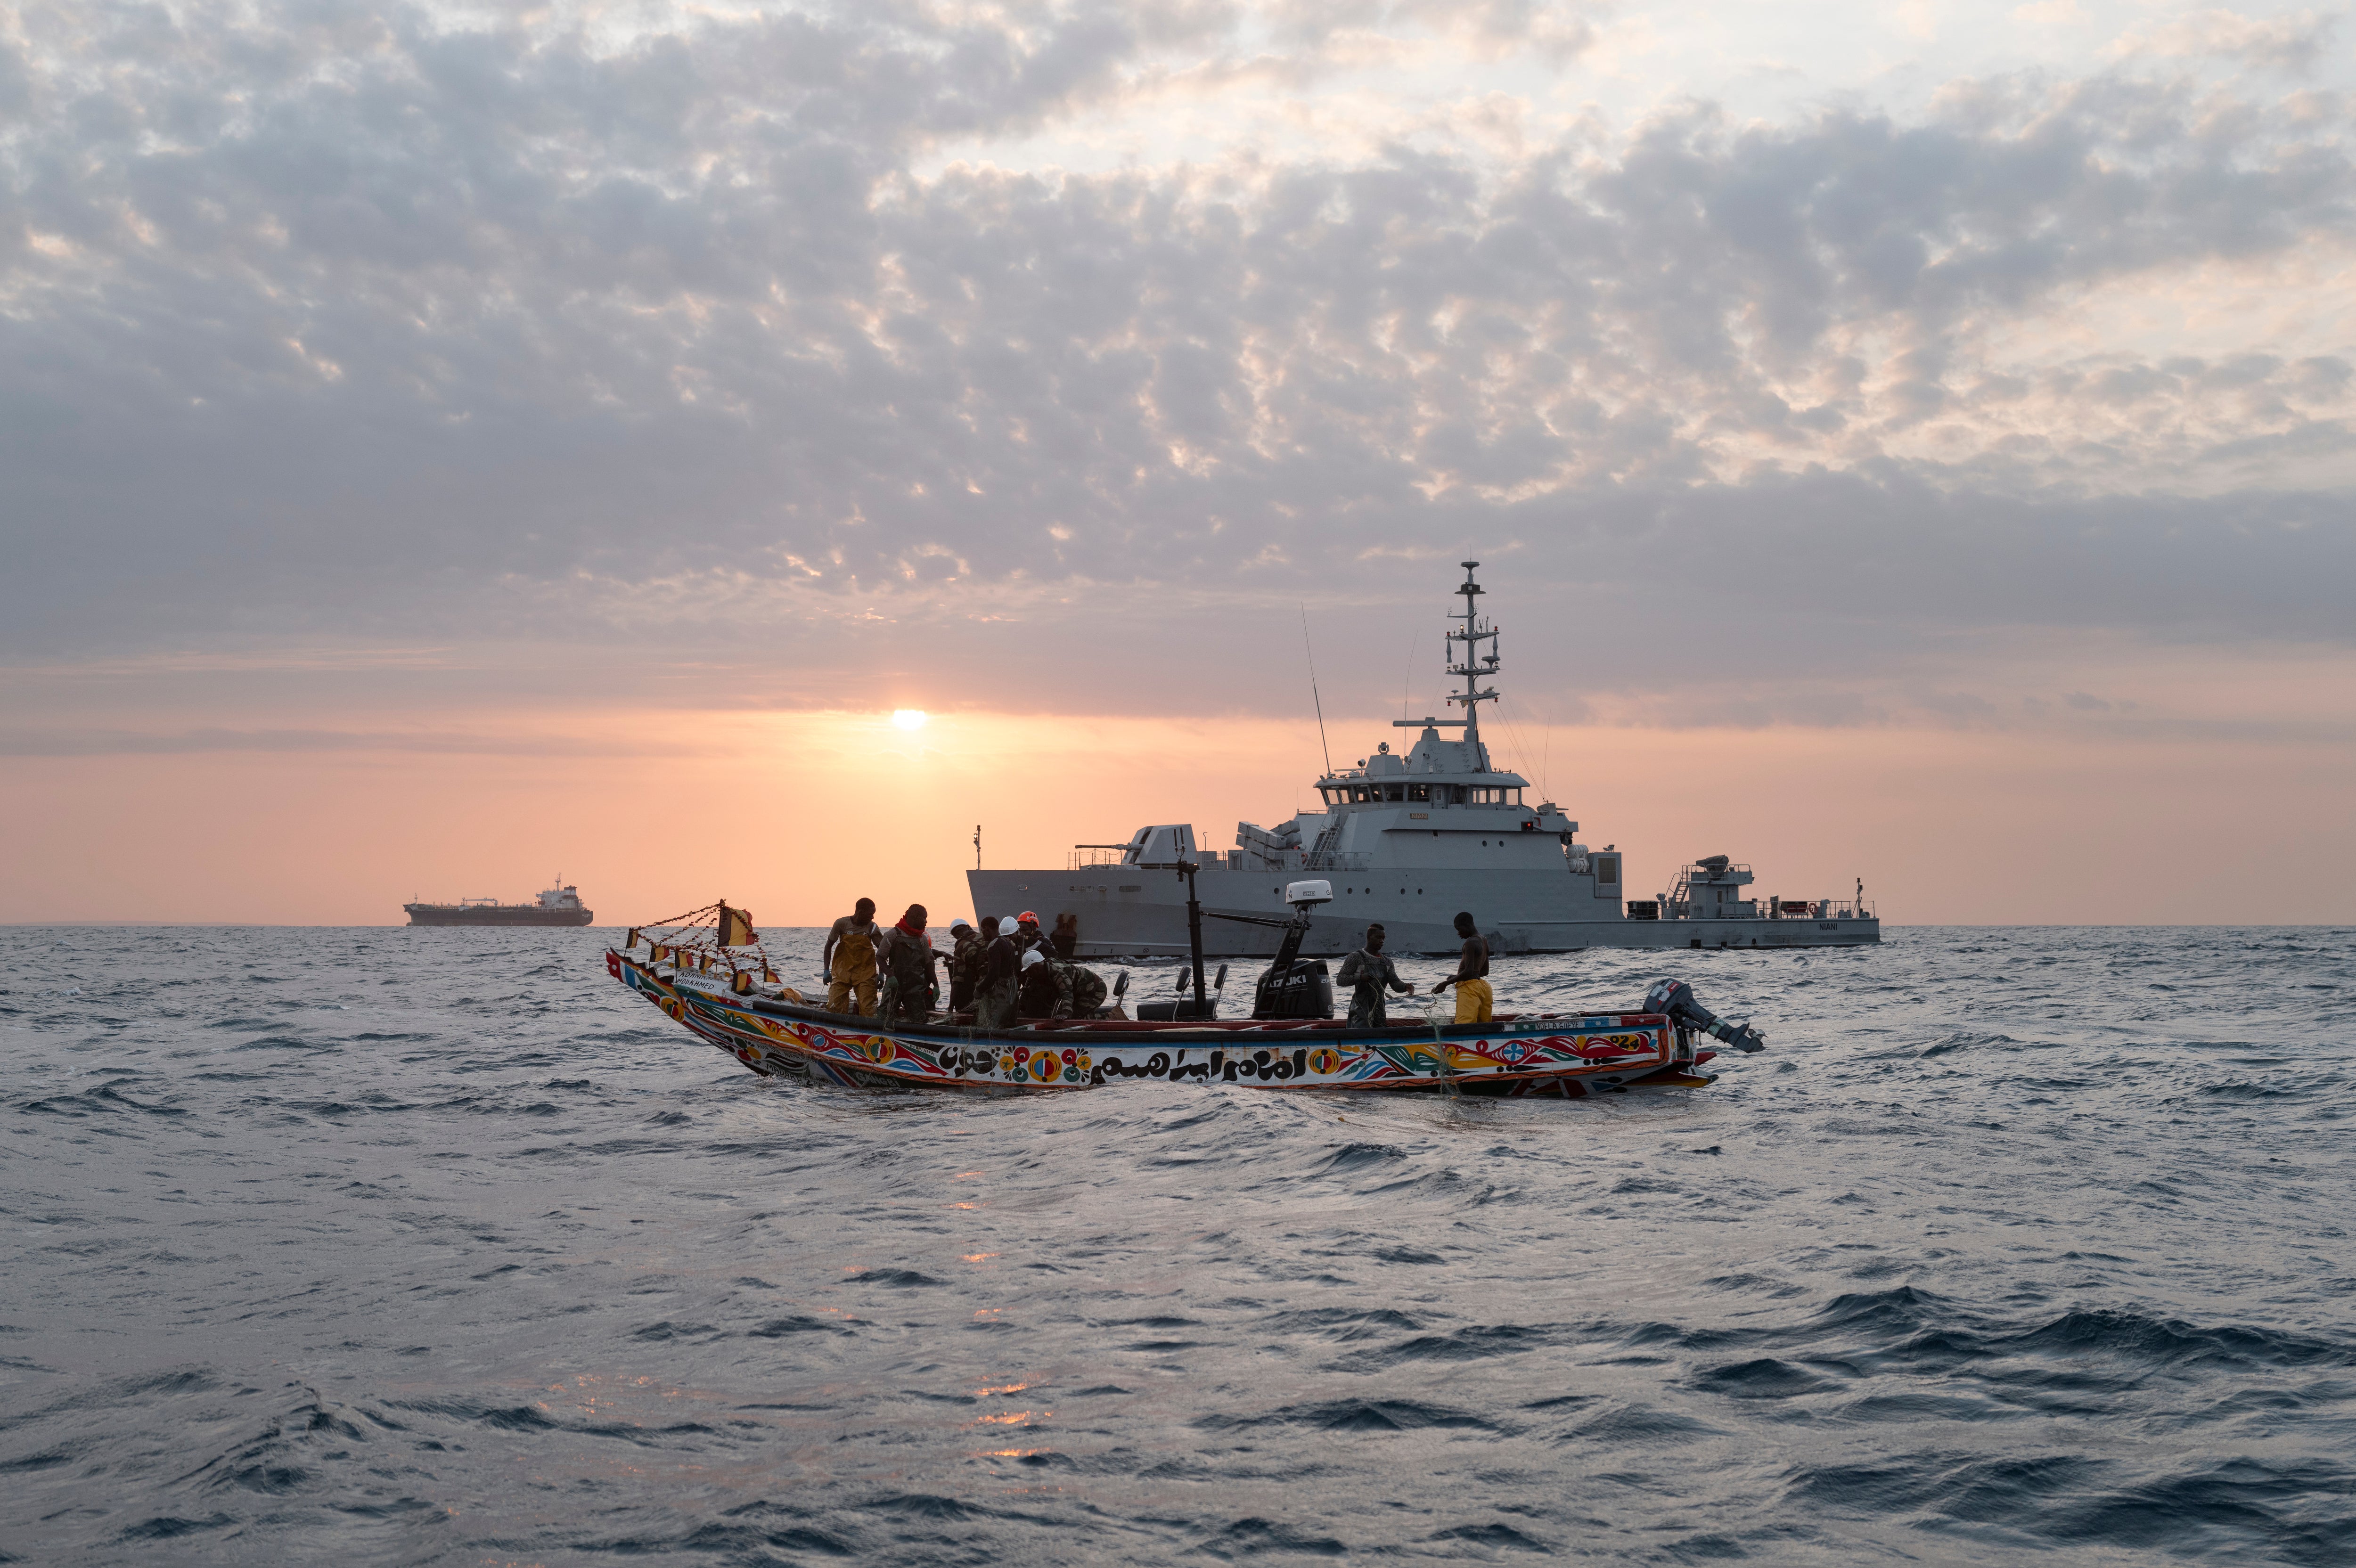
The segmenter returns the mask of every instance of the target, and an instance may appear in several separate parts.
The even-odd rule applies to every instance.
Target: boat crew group
[[[1032,911],[1012,918],[984,917],[979,928],[960,917],[950,924],[951,951],[942,954],[932,947],[926,906],[913,903],[889,929],[876,925],[874,901],[862,897],[852,913],[832,923],[820,957],[830,1013],[919,1026],[937,1019],[1001,1031],[1022,1019],[1127,1019],[1120,998],[1127,976],[1112,987],[1096,971],[1077,965],[1078,923],[1067,912],[1049,934]],[[1386,928],[1378,923],[1367,926],[1361,946],[1342,964],[1337,980],[1353,990],[1348,1019],[1355,1027],[1386,1027],[1387,995],[1415,993],[1386,949]],[[1455,921],[1461,943],[1458,972],[1435,985],[1434,990],[1455,989],[1455,1024],[1487,1023],[1494,1016],[1489,945],[1469,911]],[[1295,883],[1292,893],[1312,906],[1331,896],[1324,883]],[[1315,998],[1330,1017],[1331,986],[1317,989]],[[938,965],[947,972],[948,999],[943,1018]],[[1272,970],[1288,973],[1297,960],[1287,954]],[[1163,1004],[1162,1017],[1182,1017],[1181,1004]],[[1323,964],[1299,960],[1322,977]]]

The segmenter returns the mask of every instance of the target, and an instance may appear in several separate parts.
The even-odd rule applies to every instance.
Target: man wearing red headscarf
[[[911,904],[900,921],[884,936],[879,954],[884,973],[883,1017],[885,1023],[921,1024],[926,1021],[937,993],[932,967],[936,957],[925,928],[928,913],[922,904]]]

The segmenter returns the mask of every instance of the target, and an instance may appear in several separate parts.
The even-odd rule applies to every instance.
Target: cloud
[[[16,658],[270,640],[573,637],[626,657],[724,645],[791,654],[814,685],[870,621],[960,626],[1006,613],[1113,628],[1176,623],[1166,605],[1420,593],[1464,540],[1635,625],[1691,584],[1907,640],[1928,626],[2127,625],[2167,635],[2349,637],[2351,346],[2286,341],[2214,352],[2085,334],[2087,302],[2349,244],[2356,183],[2342,112],[2137,71],[1958,82],[1912,119],[1854,107],[1751,124],[1684,102],[1608,134],[1585,123],[1468,149],[1408,132],[1363,156],[1259,151],[1094,174],[959,163],[920,176],[929,153],[1141,105],[1170,74],[1281,52],[1325,63],[1347,29],[1575,54],[1590,14],[1529,7],[904,6],[661,16],[631,30],[555,13],[530,22],[401,6],[346,17],[294,7],[28,9],[0,57],[0,643]]]
[[[687,749],[669,740],[659,745],[601,739],[505,733],[483,735],[448,732],[363,731],[309,729],[239,730],[208,727],[162,731],[101,729],[14,729],[0,732],[0,755],[20,757],[61,757],[122,755],[172,755],[227,752],[303,753],[340,752],[405,752],[449,755],[605,757],[657,753],[674,757]]]
[[[2306,11],[2268,17],[2253,17],[2221,8],[2200,11],[2124,35],[2112,52],[2120,56],[2146,55],[2167,58],[2215,58],[2238,59],[2254,66],[2292,72],[2309,71],[2328,48],[2340,21],[2339,14]]]

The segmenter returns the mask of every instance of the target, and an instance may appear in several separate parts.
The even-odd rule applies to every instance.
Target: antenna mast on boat
[[[1307,655],[1312,687],[1312,699],[1315,704],[1326,774],[1330,776],[1333,771],[1322,713],[1322,698],[1318,692],[1313,659],[1313,648],[1311,645],[1304,603],[1301,607],[1304,641],[1304,648]]]
[[[1472,575],[1479,561],[1461,561],[1468,576],[1457,592],[1465,599],[1465,609],[1457,618],[1463,622],[1462,630],[1446,633],[1448,643],[1464,643],[1462,663],[1448,665],[1446,673],[1465,677],[1465,690],[1447,696],[1447,702],[1462,707],[1466,712],[1466,739],[1473,743],[1483,771],[1490,766],[1484,746],[1480,743],[1476,706],[1483,701],[1498,699],[1495,688],[1483,689],[1479,684],[1483,677],[1494,675],[1501,665],[1496,646],[1498,631],[1476,613],[1476,598],[1484,592]],[[1492,645],[1485,656],[1480,655],[1479,645],[1485,640]]]

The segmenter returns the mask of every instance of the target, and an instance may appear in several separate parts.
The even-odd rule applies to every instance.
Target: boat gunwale
[[[713,999],[757,1012],[823,1025],[835,1029],[966,1041],[987,1039],[1027,1044],[1044,1035],[1066,1041],[1141,1042],[1190,1035],[1210,1041],[1240,1034],[1296,1037],[1322,1029],[1347,1033],[1354,1039],[1419,1040],[1486,1038],[1493,1035],[1556,1032],[1588,1026],[1609,1029],[1665,1030],[1675,1027],[1665,1015],[1629,1011],[1498,1014],[1486,1023],[1454,1024],[1405,1023],[1354,1029],[1346,1019],[1198,1019],[1165,1020],[1047,1019],[1030,1020],[999,1031],[946,1023],[904,1024],[734,991],[723,985],[709,994]],[[623,962],[639,969],[658,983],[677,988],[681,976],[664,976],[627,955],[609,948]]]

